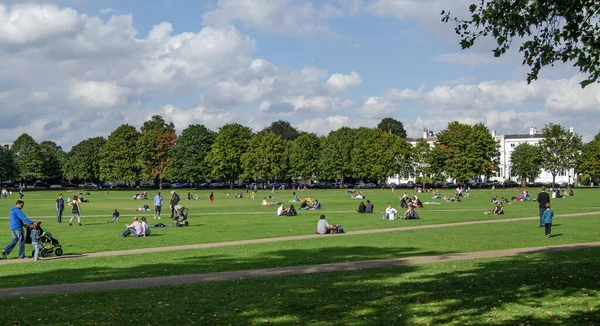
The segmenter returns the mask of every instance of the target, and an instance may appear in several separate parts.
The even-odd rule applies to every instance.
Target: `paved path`
[[[137,278],[135,282],[128,280],[120,280],[30,287],[0,289],[0,298],[23,297],[28,296],[49,295],[109,290],[140,288],[221,281],[247,279],[265,277],[275,277],[358,270],[441,262],[503,257],[566,250],[582,249],[600,247],[600,242],[586,243],[540,247],[510,249],[487,251],[415,257],[381,260],[375,260],[303,266],[224,272],[145,278]]]
[[[254,244],[266,243],[301,240],[326,237],[327,236],[348,236],[366,234],[384,233],[436,228],[453,227],[459,226],[481,224],[504,223],[520,221],[538,220],[539,216],[534,217],[511,218],[492,220],[488,220],[448,223],[400,227],[393,228],[351,231],[342,234],[330,235],[316,235],[318,234],[268,238],[233,241],[185,245],[164,247],[146,248],[137,249],[79,254],[80,255],[65,255],[58,257],[55,256],[44,258],[44,260],[54,260],[79,258],[105,257],[137,254],[161,252],[221,247]],[[10,259],[6,260],[0,260],[0,265],[5,264],[32,263],[32,259]],[[596,215],[600,214],[600,212],[589,212],[587,213],[578,213],[558,215],[554,218]]]

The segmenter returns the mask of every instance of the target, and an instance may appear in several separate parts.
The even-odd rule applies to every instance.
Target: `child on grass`
[[[543,213],[542,218],[545,228],[546,239],[551,237],[551,232],[552,220],[554,216],[554,212],[550,209],[550,202],[545,205],[546,210]]]
[[[41,222],[42,221],[38,221],[36,222],[35,222],[30,226],[31,230],[30,235],[33,247],[34,247],[34,257],[33,257],[35,261],[39,261],[40,249],[40,237],[43,232],[40,226]]]
[[[112,223],[116,221],[117,222],[119,222],[119,218],[120,214],[117,210],[118,209],[114,209],[113,216],[113,218],[111,222],[108,223]]]

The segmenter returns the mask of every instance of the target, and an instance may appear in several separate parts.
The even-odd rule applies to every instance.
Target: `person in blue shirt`
[[[25,258],[25,238],[23,228],[25,222],[29,225],[34,224],[22,211],[24,204],[23,200],[18,199],[16,205],[11,208],[10,213],[9,221],[12,235],[12,239],[10,243],[2,250],[2,258],[6,259],[12,251],[18,242],[19,244],[19,251],[18,258],[21,259]]]
[[[545,211],[543,212],[542,217],[545,228],[546,239],[551,237],[551,232],[552,220],[554,216],[554,212],[550,209],[550,203],[546,203],[545,207]]]
[[[155,207],[154,218],[155,220],[158,216],[158,219],[160,219],[161,210],[163,203],[163,197],[162,197],[160,192],[158,192],[156,196],[154,198],[154,203]]]

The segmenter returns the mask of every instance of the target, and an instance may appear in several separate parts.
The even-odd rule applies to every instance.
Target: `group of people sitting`
[[[366,205],[364,202],[360,202],[357,212],[360,213],[373,213],[374,206],[370,201],[368,199]]]
[[[303,210],[318,210],[322,209],[322,207],[318,200],[315,199],[314,201],[310,198],[306,198],[301,202],[300,209]]]
[[[295,216],[297,215],[297,211],[296,211],[294,206],[292,203],[286,210],[285,205],[285,203],[281,203],[276,213],[277,216]]]
[[[423,203],[421,201],[417,196],[418,195],[414,195],[412,199],[405,193],[400,197],[400,207],[403,208],[408,208],[409,206],[413,206],[417,208],[421,208],[423,207]]]
[[[401,218],[404,219],[419,219],[419,215],[415,209],[415,205],[409,204],[406,210]],[[389,203],[386,209],[384,218],[383,219],[391,220],[395,220],[396,218],[396,214],[399,212],[394,208],[393,208],[391,203]]]
[[[143,192],[141,193],[136,193],[133,197],[132,199],[135,200],[143,200],[148,199],[148,195],[147,192]]]
[[[141,206],[137,206],[139,207],[135,210],[138,211],[150,211],[150,209],[149,205],[145,205]]]
[[[241,193],[236,193],[235,196],[235,198],[241,199],[245,198],[243,194],[244,193],[239,192]]]
[[[137,217],[133,217],[133,223],[126,225],[126,230],[122,232],[119,236],[122,237],[132,236],[135,237],[146,237],[151,235],[151,230],[149,225],[145,217],[141,217],[141,223]]]

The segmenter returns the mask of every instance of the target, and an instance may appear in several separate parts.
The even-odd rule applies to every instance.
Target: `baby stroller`
[[[40,237],[40,257],[47,257],[53,253],[57,256],[63,255],[62,247],[57,239],[53,237],[50,232],[44,232]],[[30,230],[28,229],[26,237],[26,243],[31,244]],[[34,249],[32,252],[32,257],[36,254]]]
[[[188,226],[189,224],[187,220],[188,210],[188,208],[186,208],[181,205],[176,205],[174,214],[175,226],[179,227]]]

